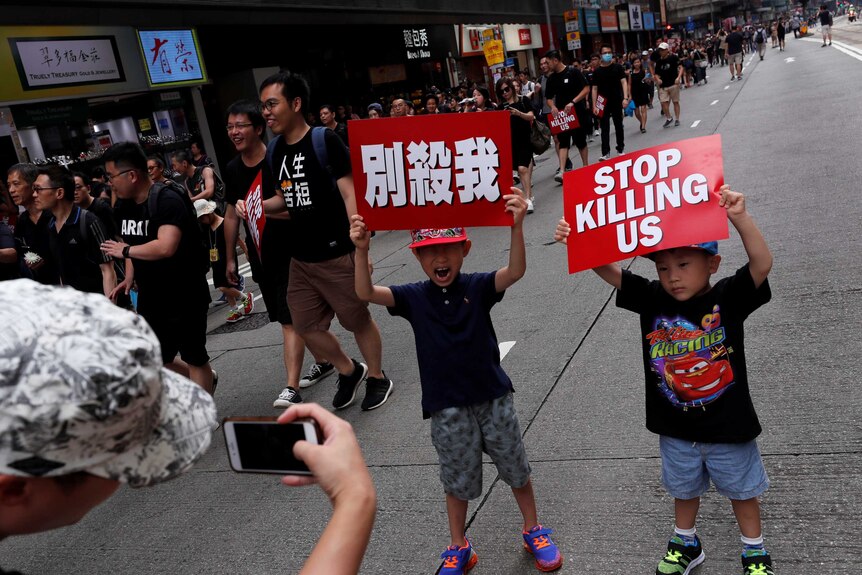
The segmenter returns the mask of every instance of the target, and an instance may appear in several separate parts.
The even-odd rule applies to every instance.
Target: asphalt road
[[[718,132],[723,136],[726,181],[743,193],[776,258],[770,279],[774,298],[747,321],[747,352],[752,393],[764,430],[760,443],[772,486],[763,499],[764,536],[781,575],[856,574],[862,564],[858,527],[862,509],[862,445],[859,330],[862,325],[860,142],[859,96],[862,85],[862,39],[862,23],[851,27],[839,18],[834,39],[850,48],[820,48],[817,42],[787,38],[787,52],[768,49],[765,61],[747,62],[743,82],[728,82],[728,70],[709,69],[709,85],[683,91],[683,126],[662,130],[657,107],[643,136],[634,120],[626,120],[627,150]],[[564,247],[552,244],[553,228],[561,213],[561,187],[552,181],[553,163],[548,153],[536,171],[536,213],[526,218],[528,273],[493,311],[499,341],[516,341],[503,363],[515,383],[517,405],[531,462],[541,521],[552,528],[567,561],[560,573],[652,574],[673,526],[672,501],[661,488],[658,440],[643,427],[643,380],[636,317],[613,306],[612,291],[591,272],[567,275]],[[0,565],[33,574],[297,573],[329,516],[328,502],[316,488],[287,489],[273,476],[238,475],[229,470],[222,437],[218,434],[210,451],[188,476],[154,489],[123,490],[76,526],[42,535],[12,538],[0,544]],[[383,333],[386,372],[396,381],[395,393],[383,408],[363,414],[356,405],[341,413],[354,424],[379,491],[379,514],[362,573],[434,573],[449,536],[428,423],[422,420],[413,339],[407,323],[379,309],[373,311]],[[221,416],[275,414],[270,404],[284,384],[278,327],[235,328],[211,335],[208,344],[221,378],[217,399]],[[480,559],[473,575],[498,575],[536,572],[520,541],[520,517],[510,491],[487,465],[483,497],[471,504],[469,532]],[[698,525],[708,558],[696,575],[739,573],[739,534],[728,503],[713,491],[704,498]],[[386,284],[422,279],[403,232],[381,233],[374,239],[375,281]],[[466,271],[493,270],[506,263],[509,234],[503,229],[475,229]],[[734,232],[722,245],[722,274],[732,273],[746,258]],[[328,405],[334,392],[333,378],[303,393],[305,399]],[[649,277],[656,274],[649,260],[637,259],[624,264]],[[337,327],[347,351],[358,357],[355,343]],[[210,320],[215,330],[224,314],[216,309]],[[598,141],[591,145],[591,157],[598,158]]]

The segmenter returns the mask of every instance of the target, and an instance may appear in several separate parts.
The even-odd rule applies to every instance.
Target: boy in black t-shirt
[[[727,209],[728,218],[740,234],[750,262],[712,287],[710,279],[720,265],[716,242],[659,251],[649,255],[655,261],[659,282],[651,282],[613,264],[597,267],[593,271],[618,290],[617,305],[640,314],[646,389],[646,426],[660,437],[663,485],[675,499],[676,528],[655,574],[687,574],[706,558],[694,526],[701,496],[713,481],[719,493],[730,498],[743,538],[742,562],[745,575],[774,575],[770,557],[763,546],[758,498],[768,487],[768,480],[755,439],[762,432],[749,392],[746,370],[743,323],[750,313],[770,300],[771,293],[767,277],[772,265],[772,256],[761,233],[746,210],[743,195],[723,185],[719,204]],[[554,238],[564,243],[570,232],[568,223],[561,219]]]

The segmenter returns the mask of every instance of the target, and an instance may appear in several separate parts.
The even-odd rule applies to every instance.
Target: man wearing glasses
[[[126,258],[126,277],[113,292],[112,298],[121,290],[128,294],[134,281],[138,286],[137,312],[148,321],[160,342],[163,362],[166,367],[191,379],[208,392],[213,392],[213,375],[206,348],[207,313],[210,299],[197,219],[188,200],[170,186],[155,186],[147,173],[147,159],[142,149],[135,143],[120,143],[109,148],[103,156],[107,177],[118,199],[115,208],[115,217],[121,241],[108,240],[102,244],[102,250],[111,257]],[[165,289],[167,283],[174,285],[177,289]],[[149,198],[154,192],[156,196],[154,203]]]
[[[368,305],[356,296],[354,281],[354,246],[349,235],[349,216],[357,213],[349,153],[336,134],[326,128],[315,133],[306,123],[305,111],[309,101],[309,87],[303,77],[282,71],[264,80],[260,88],[260,99],[264,106],[263,117],[278,139],[270,143],[275,195],[263,202],[266,215],[288,213],[290,218],[289,243],[291,254],[287,299],[294,327],[317,357],[325,357],[338,370],[337,391],[332,403],[336,409],[346,408],[354,402],[358,387],[366,379],[366,394],[361,406],[364,411],[374,409],[386,403],[394,385],[382,371],[382,344],[379,330],[368,310]],[[352,333],[367,364],[350,359],[329,327],[335,316],[343,327]],[[245,218],[245,205],[237,201],[238,214]]]
[[[93,293],[102,293],[107,297],[112,297],[117,281],[111,257],[101,251],[101,244],[109,238],[98,217],[74,204],[75,179],[68,170],[59,166],[52,165],[40,169],[32,188],[36,208],[51,213],[52,217],[49,223],[49,243],[52,254],[57,263],[61,283],[81,291]]]
[[[610,122],[613,118],[616,140],[616,150],[618,154],[623,154],[624,148],[623,108],[629,104],[627,76],[624,67],[614,61],[613,50],[609,44],[603,44],[601,48],[601,61],[599,67],[594,70],[592,78],[592,101],[597,103],[600,96],[603,101],[603,107],[593,106],[594,114],[600,117],[602,155],[599,161],[604,161],[610,158]]]

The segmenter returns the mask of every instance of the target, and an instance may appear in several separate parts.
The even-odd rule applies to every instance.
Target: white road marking
[[[720,100],[715,100],[711,102],[710,106],[712,106],[718,103],[719,101]]]
[[[263,297],[262,294],[262,293],[255,296],[254,295],[253,301],[257,301],[261,299]]]
[[[728,90],[730,86],[728,85],[727,84],[724,88],[724,90]]]
[[[499,342],[500,357],[501,362],[513,347],[516,343],[516,341],[508,341],[506,342]]]
[[[702,120],[698,120],[692,123],[691,128],[696,128],[699,124],[701,121]]]
[[[788,57],[783,60],[787,63],[790,63],[795,62],[796,59],[793,57]]]
[[[862,62],[862,49],[843,43],[844,42],[833,41],[833,45],[831,47],[856,59]],[[821,40],[810,38],[804,38],[803,40],[810,42],[818,43],[822,44]]]

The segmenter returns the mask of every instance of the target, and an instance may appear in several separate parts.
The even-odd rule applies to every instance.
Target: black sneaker
[[[367,411],[375,409],[381,406],[385,403],[392,392],[394,385],[391,379],[387,378],[384,371],[383,378],[366,377],[366,394],[361,405],[361,409]]]
[[[667,128],[668,127],[673,123],[673,119],[671,118],[667,118],[663,125],[663,128]]]
[[[743,554],[742,559],[743,571],[744,575],[775,575],[769,554],[764,552],[762,555],[751,555]]]
[[[304,377],[299,380],[299,387],[304,389],[313,385],[324,379],[333,373],[335,368],[331,363],[325,362],[323,363],[316,363],[311,366],[308,373]]]
[[[669,541],[665,557],[661,560],[656,569],[656,575],[689,575],[692,569],[703,562],[705,558],[700,539],[695,535],[696,545],[685,545],[684,541],[678,536],[674,535]]]
[[[567,158],[565,163],[565,167],[566,171],[573,169],[573,165],[571,159],[569,158]]]
[[[279,395],[273,403],[273,407],[278,408],[288,408],[293,405],[303,403],[300,393],[296,390],[290,387],[286,387]]]
[[[337,391],[333,400],[332,404],[335,409],[342,409],[348,407],[354,402],[357,388],[366,377],[368,370],[367,366],[363,363],[352,360],[354,365],[354,370],[351,375],[345,376],[339,373],[337,381]]]

